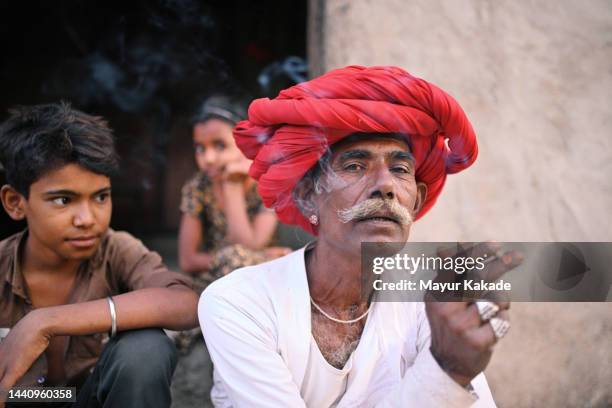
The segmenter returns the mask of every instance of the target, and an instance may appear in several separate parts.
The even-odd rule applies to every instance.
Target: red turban
[[[281,222],[298,225],[316,235],[316,230],[302,214],[292,199],[292,192],[296,184],[317,162],[331,145],[356,132],[379,133],[402,133],[407,135],[416,164],[416,179],[427,184],[428,193],[422,209],[415,215],[417,219],[424,215],[434,204],[442,189],[448,174],[456,173],[470,166],[476,159],[478,150],[475,134],[464,112],[455,100],[441,89],[397,67],[372,67],[351,66],[331,71],[320,77],[284,90],[274,99],[263,98],[254,100],[249,107],[249,119],[238,123],[233,131],[237,145],[248,158],[253,160],[249,174],[259,182],[258,189],[265,206],[275,209]]]

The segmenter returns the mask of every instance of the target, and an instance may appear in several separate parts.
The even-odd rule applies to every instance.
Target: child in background
[[[256,182],[248,176],[250,161],[246,159],[236,145],[232,133],[233,126],[246,116],[246,110],[240,102],[225,96],[214,96],[205,101],[193,120],[193,139],[196,161],[199,171],[183,186],[181,205],[182,217],[179,235],[179,264],[184,271],[195,275],[198,290],[202,290],[212,281],[238,268],[263,262],[291,252],[289,248],[267,247],[273,239],[277,222],[274,212],[265,208],[257,192]]]
[[[125,232],[116,232],[109,228],[111,213],[111,178],[119,169],[111,131],[103,120],[81,112],[62,103],[17,108],[0,128],[0,159],[6,171],[7,185],[1,186],[0,197],[5,210],[13,220],[27,220],[27,229],[0,242],[0,328],[11,329],[0,343],[0,394],[14,386],[78,386],[77,406],[169,407],[171,402],[170,385],[177,358],[174,346],[161,329],[184,330],[197,326],[196,309],[197,297],[188,278],[168,270],[157,253],[149,251],[141,242]]]

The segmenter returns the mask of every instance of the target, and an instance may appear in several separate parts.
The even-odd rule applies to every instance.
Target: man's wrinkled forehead
[[[375,147],[380,141],[389,140],[397,141],[398,148],[391,153],[394,159],[414,162],[408,137],[406,135],[394,133],[377,133],[373,134],[367,133],[356,133],[351,135],[331,146],[331,160],[354,158],[368,158],[369,154],[368,147]]]

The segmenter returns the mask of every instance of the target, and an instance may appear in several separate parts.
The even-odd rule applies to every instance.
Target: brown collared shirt
[[[192,288],[191,281],[188,277],[168,270],[157,253],[149,250],[138,240],[126,232],[117,232],[109,229],[102,239],[99,247],[92,257],[81,264],[70,297],[69,303],[80,303],[99,299],[139,289],[155,287],[162,288],[178,285]],[[27,286],[20,267],[20,261],[27,235],[27,230],[0,241],[0,338],[21,319],[33,309],[28,293]],[[66,348],[64,362],[68,384],[75,385],[81,382],[89,373],[100,355],[107,337],[105,333],[83,336],[71,336]],[[31,386],[44,383],[47,370],[45,354],[43,353],[17,385],[22,386]]]

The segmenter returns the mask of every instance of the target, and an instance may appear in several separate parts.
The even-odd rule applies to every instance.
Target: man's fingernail
[[[508,265],[512,263],[512,257],[511,255],[507,253],[508,254],[504,254],[501,259],[503,264]]]
[[[524,260],[524,256],[522,252],[518,252],[518,251],[514,253],[514,258],[516,262],[522,262]]]

